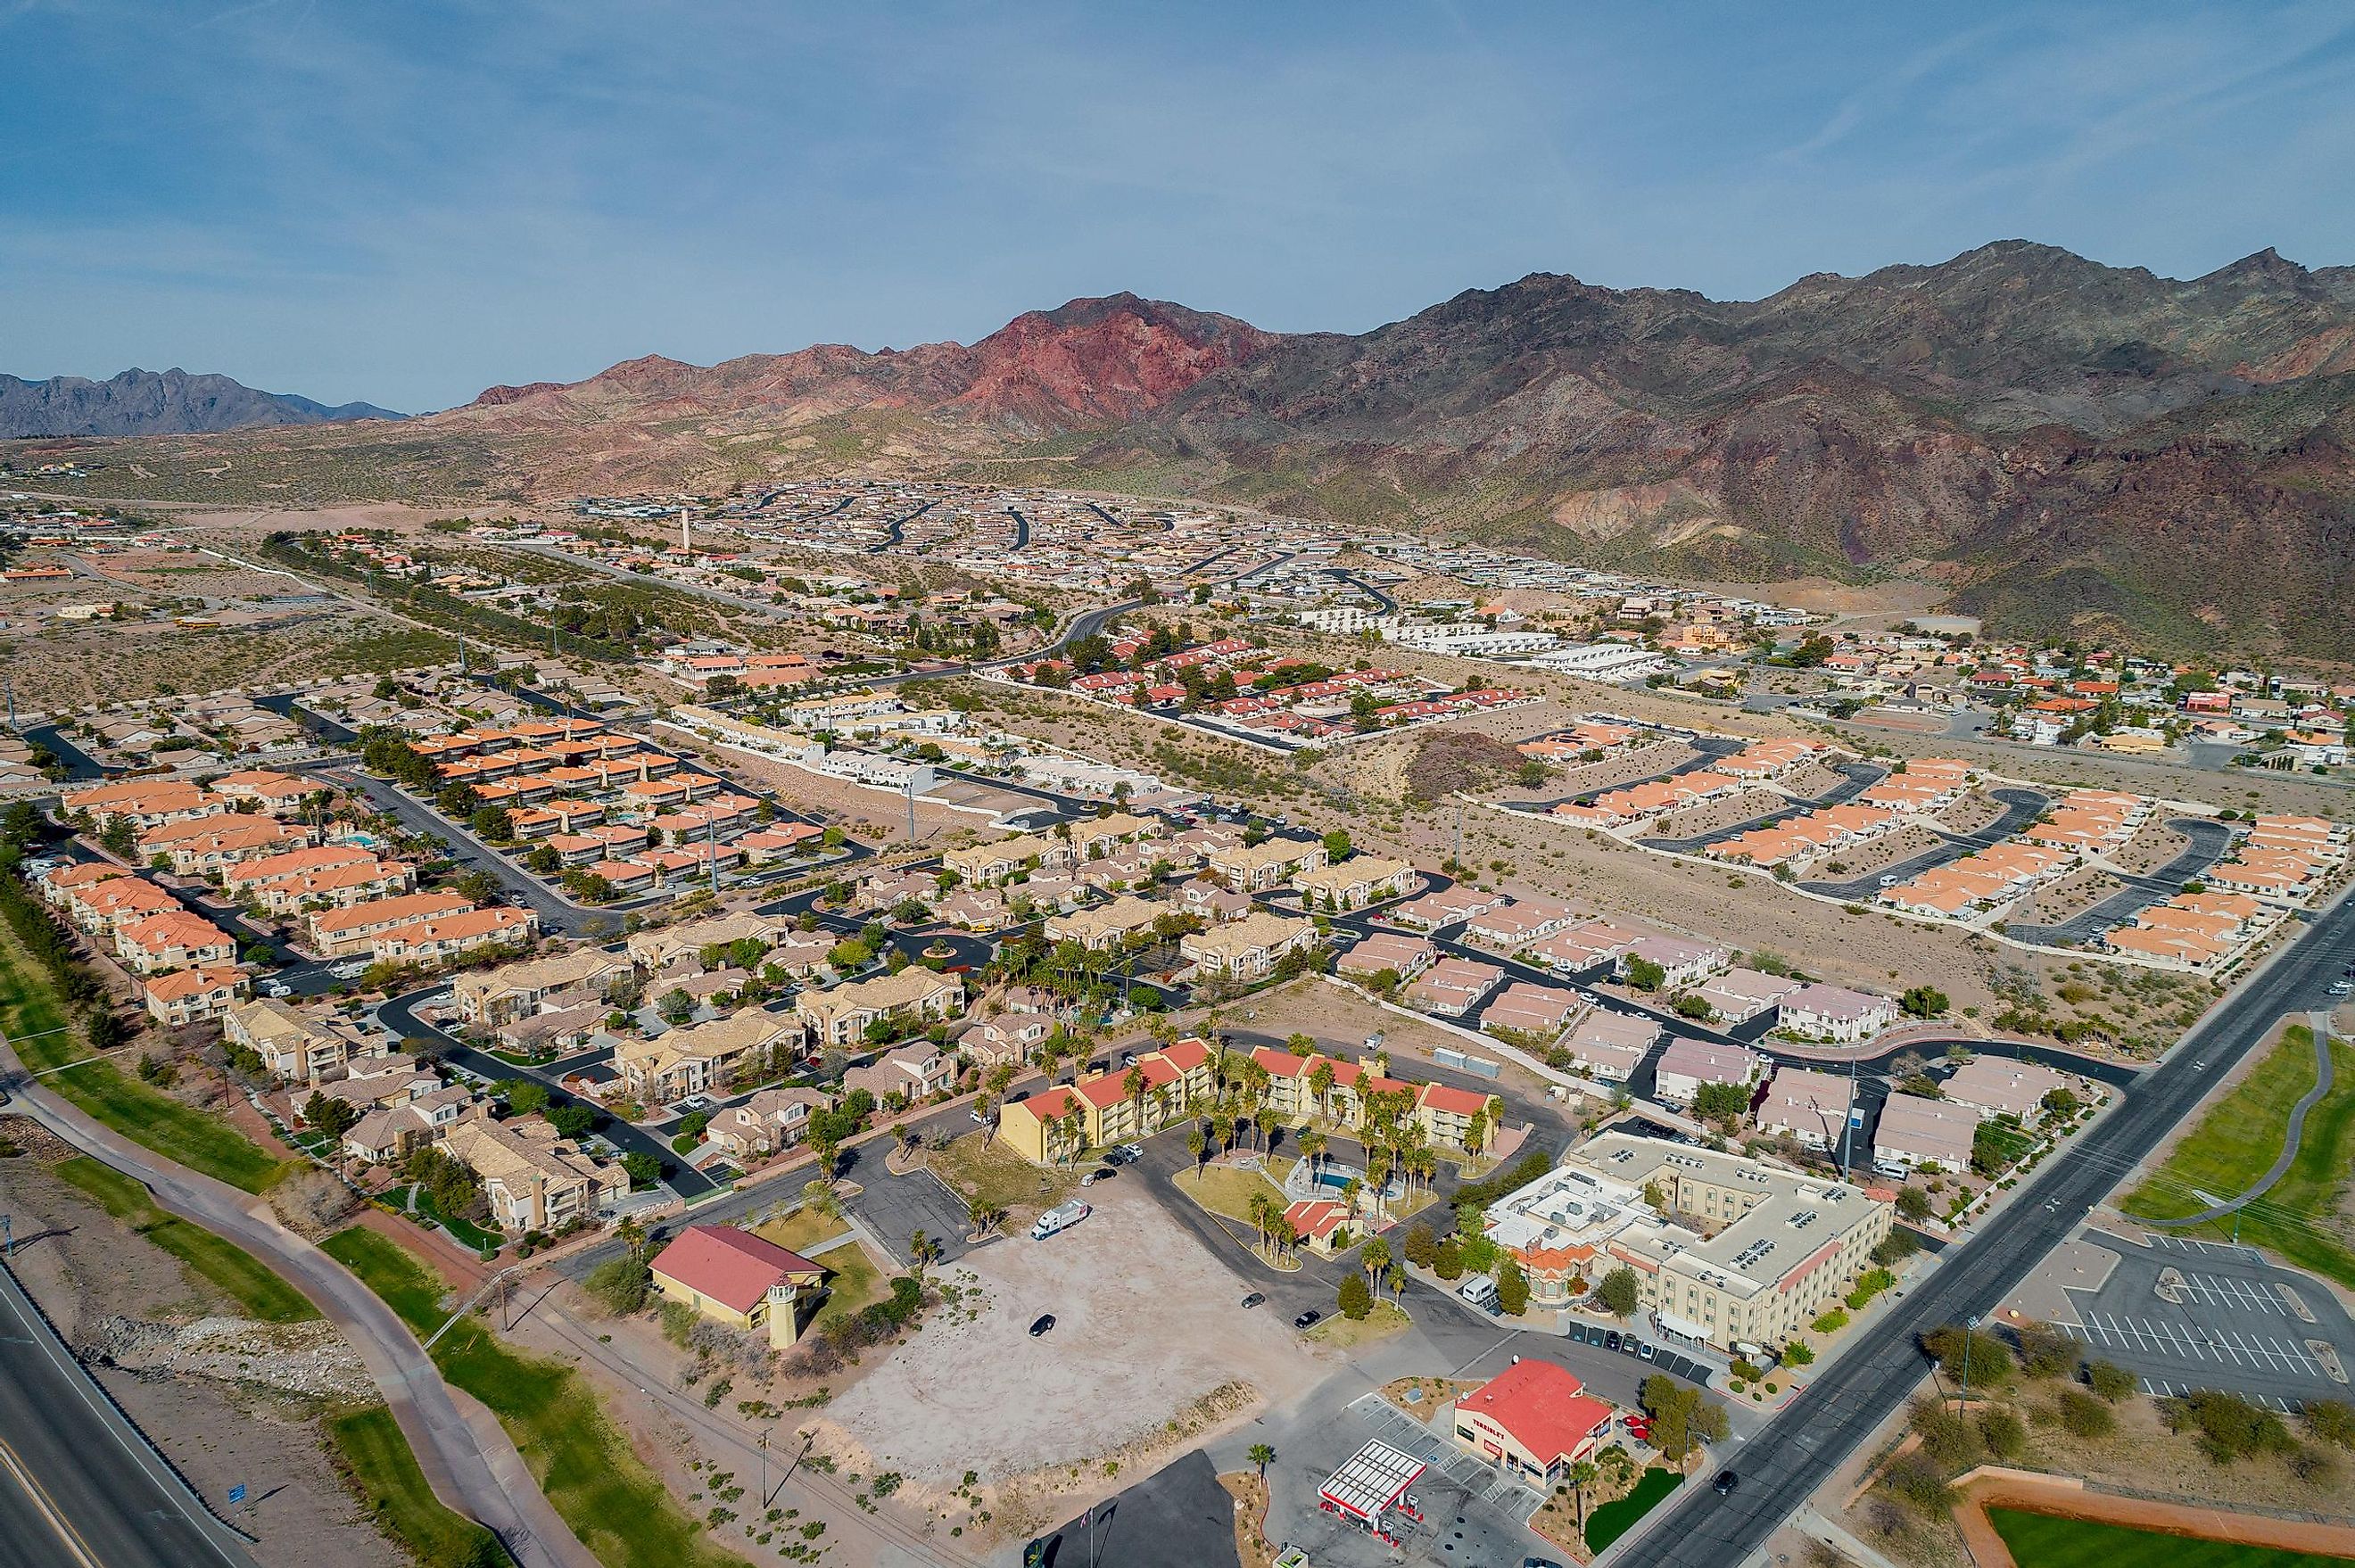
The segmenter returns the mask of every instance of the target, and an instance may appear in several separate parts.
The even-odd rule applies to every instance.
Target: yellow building
[[[797,1341],[805,1310],[813,1306],[826,1278],[823,1266],[742,1229],[719,1225],[695,1225],[687,1228],[655,1258],[649,1267],[655,1290],[666,1301],[677,1301],[709,1318],[743,1332],[764,1331],[773,1348],[784,1349]]]
[[[998,1115],[997,1137],[1031,1163],[1044,1165],[1069,1162],[1087,1149],[1148,1136],[1171,1124],[1210,1097],[1214,1089],[1210,1051],[1205,1040],[1190,1038],[1140,1056],[1133,1068],[1092,1075],[1071,1086],[1059,1086],[1007,1104]]]

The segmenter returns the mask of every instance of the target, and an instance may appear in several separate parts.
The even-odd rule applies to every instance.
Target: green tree
[[[1247,1456],[1256,1467],[1260,1476],[1263,1481],[1266,1467],[1277,1457],[1277,1450],[1268,1444],[1263,1442],[1252,1445],[1247,1451]]]
[[[1508,1253],[1499,1262],[1495,1275],[1499,1308],[1506,1316],[1518,1317],[1526,1312],[1529,1297],[1529,1286],[1526,1276],[1516,1259]]]
[[[1949,1323],[1922,1336],[1921,1348],[1934,1360],[1947,1379],[1959,1384],[1964,1373],[1965,1360],[1967,1355],[1971,1384],[1984,1391],[2009,1380],[2013,1371],[2013,1359],[2004,1341],[1990,1332]]]
[[[1428,1224],[1418,1221],[1410,1226],[1404,1237],[1403,1249],[1406,1260],[1416,1266],[1429,1268],[1436,1258],[1437,1239]]]
[[[1337,861],[1344,859],[1350,854],[1352,847],[1351,836],[1346,830],[1337,828],[1323,834],[1321,843],[1329,860]]]
[[[675,987],[661,997],[656,1004],[657,1014],[668,1024],[675,1028],[684,1026],[693,1015],[696,1008],[696,1001],[685,989]]]
[[[1926,1019],[1941,1016],[1947,1010],[1949,999],[1945,992],[1923,984],[1909,988],[1901,995],[1899,1001],[1901,1008],[1911,1016]]]
[[[643,1308],[650,1293],[651,1278],[649,1267],[634,1251],[609,1260],[594,1267],[582,1281],[584,1289],[607,1311],[615,1316],[625,1316]]]
[[[1342,1316],[1353,1321],[1363,1320],[1370,1311],[1373,1301],[1371,1291],[1363,1274],[1353,1272],[1344,1277],[1338,1288],[1338,1308]]]
[[[304,1104],[303,1115],[305,1124],[338,1139],[360,1120],[360,1114],[346,1101],[314,1091]]]
[[[1896,1211],[1900,1216],[1910,1221],[1917,1223],[1926,1221],[1933,1211],[1932,1200],[1925,1189],[1910,1184],[1900,1189],[1895,1202]]]
[[[623,1156],[622,1167],[634,1190],[650,1189],[661,1179],[662,1162],[653,1155],[641,1151],[632,1151]]]
[[[1657,992],[1666,980],[1666,969],[1657,962],[1638,957],[1628,957],[1624,964],[1624,977],[1632,989],[1646,993]]]
[[[1703,1119],[1722,1122],[1734,1122],[1747,1115],[1751,1103],[1751,1092],[1745,1084],[1729,1083],[1710,1083],[1699,1085],[1694,1093],[1693,1109],[1696,1115]]]
[[[1639,1304],[1638,1283],[1632,1269],[1620,1264],[1607,1272],[1599,1283],[1596,1292],[1597,1301],[1615,1317],[1625,1320],[1633,1317]]]
[[[1443,1280],[1452,1282],[1462,1277],[1465,1270],[1461,1249],[1456,1238],[1451,1235],[1441,1240],[1434,1250],[1432,1266],[1434,1274]]]
[[[601,1115],[592,1107],[576,1102],[552,1106],[546,1113],[546,1119],[560,1137],[576,1141],[595,1128]]]
[[[544,1083],[527,1078],[516,1078],[502,1081],[497,1086],[511,1113],[519,1115],[534,1115],[545,1110],[549,1101],[549,1091]]]

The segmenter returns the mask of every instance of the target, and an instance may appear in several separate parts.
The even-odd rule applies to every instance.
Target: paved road
[[[2196,880],[2224,855],[2230,846],[2231,829],[2223,824],[2201,818],[2176,818],[2168,823],[2191,841],[2186,850],[2164,865],[2146,874],[2111,873],[2125,885],[2120,891],[2056,926],[2013,924],[2008,929],[2016,939],[2051,944],[2090,941],[2133,918],[2143,910],[2178,895],[2187,882]]]
[[[0,1568],[251,1568],[254,1560],[246,1543],[211,1517],[111,1403],[40,1317],[11,1275],[0,1269],[0,1337],[9,1348],[0,1358]]]
[[[1985,827],[1970,834],[1945,834],[1944,845],[1870,875],[1844,881],[1810,880],[1797,884],[1806,891],[1840,900],[1865,901],[1876,897],[1884,878],[1894,877],[1900,882],[1995,845],[2030,825],[2049,803],[2048,797],[2035,791],[2006,786],[1989,791],[1990,796],[2005,805],[2004,813]]]
[[[1914,1347],[1919,1334],[1972,1314],[1987,1314],[2116,1186],[2120,1172],[2139,1164],[2283,1014],[2325,1002],[2325,988],[2355,956],[2355,901],[2342,901],[2281,957],[2228,998],[2126,1094],[2119,1107],[2057,1151],[1973,1236],[1953,1249],[1753,1441],[1735,1445],[1721,1458],[1742,1473],[1742,1484],[1730,1498],[1701,1491],[1661,1516],[1644,1537],[1646,1561],[1681,1568],[1733,1568],[1759,1546],[1914,1389],[1925,1366]]]
[[[1701,834],[1677,839],[1648,837],[1636,840],[1643,848],[1672,853],[1697,854],[1714,844],[1727,841],[1761,826],[1784,821],[1819,808],[1843,804],[1886,775],[1886,770],[1870,763],[1852,763],[1834,765],[1842,780],[1815,797],[1789,797],[1772,810],[1756,816]]]
[[[312,770],[321,776],[363,795],[375,809],[391,814],[407,828],[441,843],[453,859],[495,877],[512,901],[527,905],[538,913],[543,933],[577,937],[596,931],[616,931],[627,912],[660,900],[636,900],[596,909],[577,904],[557,893],[544,880],[527,873],[468,832],[386,782],[353,767]]]
[[[448,992],[446,983],[391,998],[378,1007],[377,1019],[398,1038],[421,1038],[434,1042],[444,1061],[493,1082],[529,1075],[547,1088],[551,1104],[579,1104],[605,1115],[602,1105],[567,1091],[548,1070],[518,1068],[467,1043],[417,1017],[417,1006]],[[664,1182],[682,1197],[691,1200],[716,1189],[718,1184],[677,1155],[658,1136],[621,1118],[609,1116],[597,1134],[625,1153],[644,1152],[670,1168]]]
[[[13,1049],[0,1042],[0,1075],[25,1112],[81,1151],[143,1183],[161,1207],[243,1247],[295,1285],[339,1328],[357,1350],[400,1424],[436,1496],[497,1533],[526,1568],[595,1568],[595,1561],[548,1503],[509,1440],[485,1411],[470,1423],[412,1334],[388,1305],[331,1257],[267,1218],[268,1209],[250,1195],[170,1162],[99,1124],[26,1073]],[[174,1565],[204,1560],[167,1558]]]

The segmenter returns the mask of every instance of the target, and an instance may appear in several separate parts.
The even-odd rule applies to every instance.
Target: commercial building
[[[813,1301],[825,1278],[824,1266],[733,1225],[690,1225],[657,1254],[650,1264],[653,1285],[664,1300],[679,1302],[705,1317],[742,1332],[763,1332],[773,1349],[788,1348],[798,1339],[805,1304]]]
[[[1572,1150],[1557,1168],[1488,1207],[1483,1233],[1513,1253],[1529,1280],[1533,1303],[1567,1304],[1614,1265],[1626,1264],[1637,1277],[1640,1303],[1661,1332],[1710,1344],[1721,1350],[1781,1345],[1845,1293],[1890,1229],[1893,1206],[1856,1188],[1736,1154],[1609,1132]]]
[[[1532,1357],[1518,1359],[1486,1385],[1458,1399],[1453,1413],[1453,1431],[1458,1445],[1543,1492],[1567,1478],[1571,1467],[1591,1456],[1607,1434],[1615,1410],[1610,1403],[1584,1393],[1582,1381],[1558,1364]]]

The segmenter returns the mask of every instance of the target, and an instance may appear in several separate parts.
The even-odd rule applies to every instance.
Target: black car
[[[1621,1347],[1621,1335],[1616,1331],[1606,1331],[1602,1343],[1606,1349],[1616,1350]]]
[[[1739,1485],[1739,1477],[1736,1472],[1728,1468],[1718,1475],[1713,1483],[1713,1490],[1720,1496],[1731,1495]]]
[[[1043,1336],[1054,1328],[1057,1320],[1052,1313],[1039,1316],[1029,1327],[1028,1331],[1029,1336],[1035,1338]]]
[[[1240,1304],[1242,1308],[1252,1308],[1265,1302],[1264,1294],[1254,1291],[1242,1297]]]
[[[1294,1325],[1296,1329],[1307,1329],[1322,1319],[1323,1313],[1316,1309],[1309,1309],[1303,1312],[1295,1318]]]

